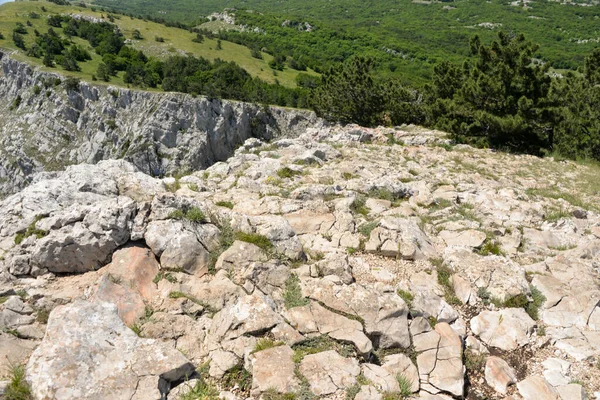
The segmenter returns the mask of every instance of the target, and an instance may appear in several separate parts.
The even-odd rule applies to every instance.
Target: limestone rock
[[[520,395],[526,400],[560,400],[560,394],[540,376],[531,376],[517,383],[517,388]]]
[[[303,334],[316,334],[314,333],[326,334],[334,339],[352,342],[360,353],[364,354],[368,354],[373,348],[371,341],[367,338],[363,332],[363,328],[360,322],[351,320],[343,316],[330,311],[321,306],[315,302],[311,302],[309,305],[293,308],[287,311],[284,315],[291,325],[293,327]]]
[[[322,396],[334,393],[339,390],[343,390],[353,386],[356,382],[356,378],[360,373],[361,370],[356,359],[342,357],[336,351],[332,350],[315,354],[305,356],[300,365],[299,370],[302,375],[305,376],[310,384],[311,391],[318,396]]]
[[[172,383],[191,375],[194,371],[194,366],[179,352],[151,339],[141,339],[119,319],[116,306],[108,303],[93,304],[85,301],[78,301],[68,305],[55,308],[50,315],[45,338],[34,352],[27,365],[27,379],[32,388],[32,393],[35,398],[86,399],[101,398],[128,399],[135,398],[155,399]]]
[[[507,351],[513,350],[528,343],[534,327],[535,323],[523,309],[519,308],[510,308],[497,311],[484,311],[472,319],[470,323],[471,328],[474,334],[479,336],[482,341],[488,345]]]
[[[369,240],[365,245],[365,251],[372,253],[378,253],[388,257],[398,257],[410,260],[421,259],[435,256],[435,250],[431,244],[429,238],[425,235],[414,221],[407,219],[386,217],[380,221],[378,226],[371,232]]]
[[[418,392],[420,387],[418,370],[409,357],[404,354],[400,353],[391,355],[385,357],[383,361],[382,367],[388,371],[393,377],[401,376],[411,383],[411,392]]]
[[[485,368],[485,379],[487,384],[497,392],[502,394],[506,394],[509,385],[516,383],[517,380],[515,371],[507,362],[498,357],[487,357]]]
[[[380,348],[402,347],[406,348],[410,346],[410,337],[408,331],[408,308],[402,299],[395,293],[382,293],[372,287],[366,287],[358,284],[346,285],[338,285],[329,280],[319,279],[311,279],[303,281],[303,294],[323,303],[330,308],[351,315],[357,315],[365,321],[365,333],[371,337],[376,337]]]
[[[253,395],[257,395],[270,389],[274,389],[279,393],[287,393],[295,391],[299,387],[299,382],[294,373],[295,365],[293,361],[293,350],[288,346],[283,345],[268,349],[255,353],[252,360],[252,370],[253,374],[252,387],[251,391]]]
[[[465,368],[462,363],[462,342],[460,338],[447,323],[437,323],[434,330],[414,335],[413,338],[415,350],[420,354],[417,357],[417,365],[420,377],[421,385],[421,389],[433,394],[441,392],[448,392],[455,396],[459,397],[463,395],[464,385],[464,376]]]

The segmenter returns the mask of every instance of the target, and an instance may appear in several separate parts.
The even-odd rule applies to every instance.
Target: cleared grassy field
[[[196,43],[191,40],[197,36],[186,30],[170,27],[148,21],[118,15],[114,22],[121,30],[127,39],[132,39],[133,31],[137,29],[141,32],[143,40],[131,40],[130,45],[137,49],[143,50],[147,55],[164,59],[171,55],[178,54],[200,56],[211,60],[220,59],[226,61],[232,61],[239,65],[252,75],[270,83],[278,82],[287,87],[296,87],[295,79],[299,71],[287,68],[282,71],[275,71],[270,68],[268,63],[273,57],[264,53],[262,60],[251,57],[250,48],[230,42],[222,41],[221,50],[217,50],[217,41],[208,39],[201,43]],[[77,76],[82,79],[90,81],[100,62],[101,58],[93,52],[88,43],[76,37],[75,42],[89,49],[93,57],[91,61],[80,64],[82,71],[75,73],[67,72],[58,67],[53,69],[43,67],[40,59],[27,57],[22,50],[17,49],[12,40],[12,32],[18,21],[26,25],[28,20],[32,26],[27,28],[29,33],[24,37],[27,45],[33,44],[35,40],[34,29],[44,34],[49,28],[46,21],[48,15],[55,14],[82,14],[104,19],[108,21],[106,14],[87,8],[72,6],[59,6],[53,3],[40,1],[7,3],[0,6],[0,31],[6,39],[0,40],[0,47],[18,52],[15,57],[39,66],[46,70],[55,70],[67,75]],[[124,85],[121,72],[118,77],[111,80],[110,84]],[[156,42],[155,37],[164,37],[164,42]],[[39,14],[39,18],[34,19],[30,17],[32,13]],[[61,29],[55,29],[58,33],[62,33]],[[315,74],[312,70],[308,74]]]

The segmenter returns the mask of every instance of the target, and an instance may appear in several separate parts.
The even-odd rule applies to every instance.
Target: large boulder
[[[288,346],[279,346],[261,351],[254,354],[252,360],[252,369],[253,375],[251,392],[255,395],[259,395],[267,390],[272,389],[279,393],[287,393],[294,392],[299,386],[299,381],[295,375],[295,365],[293,359],[294,351]]]
[[[345,358],[332,350],[305,356],[301,362],[299,368],[300,373],[307,379],[310,384],[310,388],[313,393],[318,396],[322,396],[335,393],[339,390],[343,390],[353,386],[356,382],[356,378],[360,373],[360,368],[357,360],[352,358]]]
[[[77,301],[73,303],[55,308],[50,315],[44,340],[31,356],[26,369],[26,379],[31,384],[33,399],[98,399],[102,398],[121,399],[161,399],[169,391],[171,386],[194,373],[195,368],[180,352],[153,339],[141,339],[122,322],[118,315],[116,306],[109,303],[91,303],[84,301]]]
[[[471,329],[475,335],[478,335],[483,342],[490,346],[496,347],[502,350],[509,351],[514,350],[528,343],[536,322],[521,308],[509,308],[496,311],[484,311],[472,319],[470,323]]]

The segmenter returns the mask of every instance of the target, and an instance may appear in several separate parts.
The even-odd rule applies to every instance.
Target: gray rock
[[[498,357],[491,356],[487,358],[485,366],[485,379],[487,384],[500,394],[507,394],[508,386],[517,382],[516,372],[507,362]]]
[[[356,377],[360,374],[361,370],[357,360],[352,358],[344,358],[335,351],[333,350],[305,356],[301,362],[299,368],[300,373],[307,379],[310,384],[310,388],[313,393],[318,396],[322,396],[335,393],[339,390],[343,390],[353,386],[356,382]]]
[[[503,350],[510,351],[527,344],[536,322],[521,308],[509,308],[498,311],[484,311],[472,319],[470,323],[471,329],[475,335],[478,335],[483,342],[490,346],[496,347]]]
[[[295,366],[293,359],[294,351],[288,346],[279,346],[261,351],[254,354],[252,360],[252,373],[253,373],[251,393],[256,396],[272,388],[279,393],[287,393],[294,392],[299,386],[299,381],[294,374]]]
[[[191,375],[196,368],[178,351],[151,339],[141,339],[135,333],[125,326],[118,316],[116,306],[108,303],[93,304],[85,301],[77,301],[68,305],[55,308],[51,313],[44,340],[34,352],[27,365],[26,374],[28,381],[31,385],[34,398],[87,399],[105,398],[122,399],[139,398],[158,399],[170,384]]]

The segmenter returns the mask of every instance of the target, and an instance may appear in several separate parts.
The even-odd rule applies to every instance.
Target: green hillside
[[[377,56],[381,65],[377,68],[383,73],[401,72],[406,80],[423,82],[430,76],[433,65],[442,60],[460,61],[468,55],[468,39],[477,33],[486,41],[495,37],[498,30],[525,34],[527,38],[541,45],[537,56],[558,69],[576,68],[598,43],[600,36],[600,6],[586,1],[576,5],[544,0],[528,2],[526,8],[521,1],[501,0],[459,0],[446,2],[407,0],[360,1],[356,0],[231,0],[227,1],[207,0],[200,1],[182,0],[161,1],[157,0],[94,0],[98,4],[128,13],[148,15],[158,18],[195,24],[203,21],[202,16],[231,7],[260,11],[264,15],[238,12],[239,23],[261,27],[268,35],[247,33],[236,35],[242,40],[264,45],[272,52],[280,51],[296,57],[304,54],[313,67],[343,60],[351,54],[366,54]],[[287,20],[308,22],[317,28],[312,32],[299,32],[295,29],[282,27],[282,21]]]
[[[210,60],[218,59],[235,62],[252,75],[270,83],[278,82],[286,87],[296,87],[296,77],[299,72],[290,68],[274,72],[267,64],[274,58],[267,53],[262,54],[263,59],[252,58],[250,49],[244,46],[226,41],[221,41],[222,50],[217,50],[217,39],[206,38],[202,44],[191,41],[197,36],[187,30],[167,26],[153,22],[122,16],[115,16],[114,22],[128,39],[132,38],[134,30],[138,30],[142,36],[142,40],[132,40],[130,44],[133,48],[144,51],[147,55],[162,58],[177,54],[185,54],[204,57]],[[0,32],[4,37],[0,42],[0,47],[16,51],[19,50],[15,57],[43,67],[41,58],[27,57],[24,52],[18,49],[11,38],[12,32],[18,23],[24,24],[28,32],[24,35],[26,47],[32,45],[36,39],[34,32],[44,33],[48,31],[47,16],[57,14],[78,14],[92,16],[108,22],[108,14],[99,10],[93,11],[91,7],[84,8],[76,6],[61,6],[48,2],[27,2],[7,3],[0,6]],[[93,51],[87,42],[80,38],[74,36],[73,41],[89,50],[92,60],[80,64],[82,71],[70,71],[68,74],[87,80],[95,73],[102,58]],[[122,72],[121,71],[110,83],[124,85]],[[63,28],[53,28],[60,36],[63,32]],[[165,42],[156,42],[155,37],[162,37]],[[315,74],[311,70],[304,73]]]

